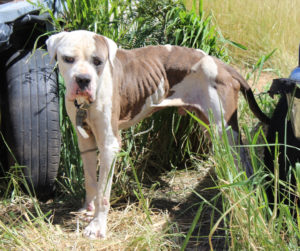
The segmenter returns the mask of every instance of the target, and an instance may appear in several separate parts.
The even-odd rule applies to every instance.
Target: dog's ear
[[[46,41],[47,49],[49,54],[51,58],[51,61],[56,58],[57,50],[59,43],[63,37],[68,33],[66,32],[60,32],[60,33],[53,35],[50,36]]]
[[[113,66],[113,62],[117,52],[117,44],[112,40],[104,36],[105,39],[108,47],[108,54],[109,60],[112,66]]]

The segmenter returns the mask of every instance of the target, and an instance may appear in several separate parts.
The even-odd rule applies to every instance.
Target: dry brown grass
[[[147,201],[147,207],[153,199],[153,206],[148,209],[150,214],[151,222],[147,219],[147,215],[141,202],[121,203],[112,207],[109,214],[108,225],[108,234],[106,240],[90,240],[82,235],[83,230],[91,217],[76,212],[78,208],[78,203],[66,200],[60,201],[50,201],[43,203],[24,195],[17,196],[11,201],[4,200],[0,202],[0,250],[115,250],[179,250],[184,232],[188,231],[194,216],[194,211],[188,212],[183,215],[185,209],[196,203],[190,199],[193,191],[205,177],[210,180],[207,167],[197,172],[184,170],[170,173],[160,179],[164,184],[158,189],[142,189]],[[212,181],[204,181],[203,188],[210,186]],[[210,216],[207,223],[206,231],[209,231]],[[175,220],[174,215],[180,216]]]
[[[48,216],[49,222],[42,218],[37,216],[32,200],[27,197],[18,197],[18,201],[13,202],[6,205],[0,204],[0,235],[1,239],[0,246],[0,250],[94,250],[170,250],[176,246],[174,243],[168,240],[166,231],[168,222],[168,213],[161,211],[151,211],[151,217],[152,223],[147,222],[146,215],[144,211],[136,204],[125,205],[121,208],[115,208],[111,210],[108,223],[109,229],[107,238],[104,240],[91,240],[82,236],[81,231],[88,223],[81,217],[69,212],[70,208],[63,204],[54,211]],[[41,204],[41,208],[47,212],[47,204]]]
[[[300,40],[300,1],[296,0],[261,0],[257,1],[249,0],[231,0],[225,1],[211,0],[209,1],[203,0],[204,8],[206,13],[212,12],[215,18],[216,23],[226,38],[244,45],[248,48],[247,52],[236,48],[231,48],[231,55],[235,61],[247,67],[257,61],[260,56],[270,53],[274,49],[278,49],[267,64],[267,66],[280,71],[283,76],[287,77],[292,69],[297,65],[298,57],[298,48]]]

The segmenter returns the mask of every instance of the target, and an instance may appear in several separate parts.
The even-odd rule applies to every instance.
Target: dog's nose
[[[81,75],[77,75],[75,78],[76,82],[81,90],[85,90],[88,86],[91,80],[91,79],[90,75],[86,74],[79,74]]]

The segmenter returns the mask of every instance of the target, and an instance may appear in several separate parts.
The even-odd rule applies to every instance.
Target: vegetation
[[[269,68],[280,72],[283,77],[288,77],[291,70],[297,66],[298,56],[298,49],[300,38],[299,26],[300,20],[299,12],[300,2],[296,0],[283,0],[279,1],[269,0],[263,0],[259,2],[248,0],[241,1],[237,0],[223,1],[212,0],[208,1],[203,1],[204,9],[209,10],[212,14],[217,25],[221,30],[225,37],[229,37],[232,40],[242,44],[247,48],[247,52],[235,48],[231,48],[231,56],[240,66],[251,67],[261,55],[269,54],[273,49],[277,50],[275,54],[266,64]]]
[[[240,117],[244,137],[247,141],[256,175],[248,179],[242,169],[236,170],[235,159],[238,148],[230,148],[225,128],[222,141],[217,136],[214,126],[208,127],[192,115],[181,118],[173,109],[164,110],[145,120],[129,130],[122,132],[123,148],[117,164],[112,199],[113,208],[109,219],[109,235],[107,240],[88,240],[79,234],[86,224],[79,214],[69,212],[78,209],[84,196],[82,164],[79,155],[76,136],[65,111],[63,98],[64,88],[62,83],[61,88],[61,104],[62,154],[57,195],[53,202],[41,203],[32,196],[25,195],[20,189],[20,184],[24,182],[17,166],[11,168],[7,192],[0,203],[0,249],[54,249],[139,250],[183,250],[187,247],[199,246],[214,249],[229,248],[233,250],[273,250],[277,248],[281,250],[295,250],[299,247],[300,231],[300,220],[293,217],[291,213],[295,209],[295,205],[276,204],[272,210],[269,204],[265,190],[265,177],[270,176],[275,187],[281,182],[276,175],[267,173],[260,157],[265,141],[265,135],[257,120],[251,116],[246,103],[242,101],[240,105]],[[233,55],[250,67],[248,78],[261,72],[265,62],[277,46],[271,47],[261,43],[256,44],[257,48],[264,47],[251,60],[245,59],[243,47],[234,40],[247,46],[251,55],[252,47],[241,38],[251,32],[240,30],[238,38],[234,36],[234,29],[223,29],[218,18],[226,8],[215,9],[212,16],[206,10],[209,1],[191,1],[189,11],[180,1],[174,0],[153,1],[149,0],[134,1],[128,0],[64,0],[66,8],[57,19],[50,10],[57,30],[88,29],[112,38],[124,48],[132,48],[152,44],[174,44],[191,47],[199,48],[228,62]],[[265,95],[261,100],[262,105],[272,112],[272,101]],[[232,16],[242,15],[243,7],[237,12],[230,8]],[[233,52],[228,53],[229,45],[234,45]],[[206,134],[203,134],[200,125],[205,128]],[[216,19],[218,26],[213,25]],[[251,34],[254,39],[257,34]],[[281,55],[281,51],[275,52]]]

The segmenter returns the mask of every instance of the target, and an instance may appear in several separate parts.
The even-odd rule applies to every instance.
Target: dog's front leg
[[[118,129],[114,130],[111,124],[111,120],[107,121],[106,120],[98,124],[96,131],[96,136],[98,147],[100,151],[100,167],[97,188],[97,194],[95,202],[95,212],[93,220],[89,224],[84,231],[85,235],[91,238],[106,238],[107,218],[110,206],[110,197],[115,160],[120,147],[118,138],[116,134]]]
[[[83,138],[80,133],[77,132],[78,138],[78,144],[81,154],[83,165],[85,181],[85,189],[86,193],[85,200],[83,207],[78,211],[93,211],[95,210],[94,201],[96,197],[97,193],[97,157],[98,159],[97,152],[97,147],[95,139],[93,135],[91,134],[88,139]]]
[[[94,201],[96,197],[97,189],[97,157],[98,159],[97,152],[97,147],[96,140],[93,134],[91,132],[88,138],[85,138],[78,132],[76,124],[76,114],[77,110],[75,106],[74,107],[74,102],[68,101],[66,98],[66,107],[68,115],[73,125],[76,129],[77,136],[78,140],[78,146],[80,151],[83,164],[84,173],[85,181],[85,187],[86,195],[84,205],[79,211],[94,211]]]

